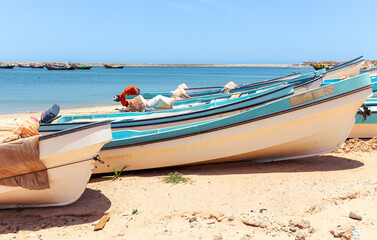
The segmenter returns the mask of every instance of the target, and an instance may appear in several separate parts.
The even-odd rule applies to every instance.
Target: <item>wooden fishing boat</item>
[[[105,145],[101,150],[101,158],[106,164],[95,164],[94,173],[104,173],[113,171],[112,166],[118,170],[127,166],[126,171],[133,170],[206,163],[213,163],[245,160],[274,161],[306,157],[330,152],[339,147],[348,136],[354,124],[355,115],[359,108],[372,92],[369,74],[364,74],[329,85],[281,99],[232,116],[185,125],[142,131],[129,130],[113,132],[113,141]]]
[[[46,68],[49,70],[74,70],[75,68],[74,66],[68,65],[46,65]]]
[[[13,69],[14,67],[14,65],[4,64],[5,65],[0,65],[0,69]]]
[[[137,130],[143,130],[160,128],[186,124],[224,117],[240,113],[258,105],[284,97],[293,94],[293,87],[289,85],[285,85],[249,95],[225,101],[208,104],[189,108],[159,112],[140,113],[139,115],[129,115],[123,114],[124,117],[116,117],[111,118],[111,114],[106,115],[102,115],[103,119],[108,119],[112,120],[112,131],[117,131],[130,129]],[[56,131],[86,124],[90,121],[97,121],[101,119],[98,115],[96,116],[91,115],[91,119],[83,117],[71,116],[63,117],[62,123],[52,124],[42,124],[39,129],[39,132],[43,133]]]
[[[324,75],[324,80],[333,79],[338,79],[346,77],[351,77],[356,76],[360,74],[360,70],[364,63],[364,59],[362,55],[359,57],[354,59],[346,62],[342,64],[327,70],[325,76]]]
[[[89,70],[93,67],[86,65],[75,65],[74,67],[79,70]]]
[[[18,67],[23,68],[30,68],[30,65],[28,64],[17,64]]]
[[[20,187],[0,186],[0,208],[40,207],[59,206],[66,205],[74,202],[81,196],[85,189],[91,175],[94,161],[93,158],[96,156],[103,145],[112,139],[109,120],[90,124],[75,128],[47,135],[41,136],[39,140],[40,158],[41,162],[47,169],[50,188],[41,190],[30,190]]]
[[[104,64],[103,66],[108,69],[120,69],[124,68],[124,65],[116,64]]]
[[[29,66],[32,68],[41,68],[39,69],[44,68],[44,65],[38,64],[37,64],[33,64]]]

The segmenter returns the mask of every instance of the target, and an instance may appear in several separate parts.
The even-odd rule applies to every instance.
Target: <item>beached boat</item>
[[[115,115],[113,114],[109,114],[85,116],[68,116],[63,118],[60,123],[52,124],[41,124],[39,131],[41,133],[58,131],[69,128],[86,124],[91,121],[97,121],[103,119],[108,119],[112,120],[112,131],[117,131],[130,129],[137,130],[143,130],[160,128],[197,122],[224,117],[240,113],[258,105],[284,97],[293,94],[293,87],[289,85],[285,85],[249,95],[229,100],[218,102],[182,109],[176,109],[159,112],[151,112],[126,115],[128,114],[123,114],[124,117],[110,117]]]
[[[373,85],[372,89],[373,93],[373,94],[372,98],[376,98],[377,96],[377,77],[375,76],[373,77],[371,77],[371,81]],[[333,79],[329,80],[325,80],[323,84],[324,85],[328,85],[336,82],[341,81],[341,79]],[[373,101],[373,102],[376,100],[368,99],[365,103]]]
[[[370,110],[370,116],[367,116],[364,120],[362,115],[358,114],[356,115],[355,120],[355,124],[350,133],[349,138],[370,138],[377,137],[377,107],[376,105],[372,106],[367,105],[369,110]]]
[[[253,83],[240,85],[239,88],[229,91],[232,93],[236,93],[255,89],[263,87],[271,86],[271,84],[281,84],[285,83],[290,84],[298,84],[313,80],[315,78],[324,74],[327,71],[323,69],[321,70],[301,75],[300,73],[296,73],[286,76],[274,79],[267,80],[260,82]],[[199,97],[208,96],[221,93],[223,87],[205,87],[203,88],[196,88],[188,89],[188,92],[185,90],[188,95],[192,98]],[[139,93],[146,99],[151,99],[159,95],[169,97],[173,94],[170,92],[151,92],[143,93]],[[137,96],[135,95],[127,95],[127,98],[131,99]]]
[[[43,165],[47,170],[50,188],[41,190],[31,190],[21,187],[0,186],[0,208],[39,207],[60,206],[69,204],[74,202],[81,196],[85,189],[91,175],[93,167],[94,158],[98,153],[101,147],[112,139],[109,120],[90,124],[75,128],[39,137],[39,157]]]
[[[360,70],[364,63],[364,59],[362,55],[359,57],[354,59],[343,63],[342,64],[332,68],[326,70],[326,73],[324,77],[324,80],[333,79],[338,79],[346,77],[351,77],[356,76],[360,74]]]
[[[301,82],[309,81],[317,77],[317,76],[324,75],[324,80],[345,78],[346,77],[351,77],[359,75],[361,67],[364,63],[363,55],[359,57],[354,59],[343,63],[337,66],[330,69],[321,69],[316,71],[301,75],[296,73],[283,77],[275,79],[268,80],[261,82],[240,85],[240,88],[231,90],[231,93],[233,93],[252,89],[278,82],[286,82],[289,84],[298,84]],[[203,88],[191,89],[184,90],[188,93],[190,97],[195,97],[209,95],[219,93],[223,88],[207,87]],[[145,93],[141,92],[140,94],[146,99],[150,99],[158,95],[162,95],[167,97],[171,97],[171,93],[164,92],[154,93]],[[127,96],[127,98],[132,98],[136,96],[132,95],[131,96]]]
[[[116,64],[104,64],[103,66],[108,69],[120,69],[124,68],[124,65]]]
[[[245,160],[274,161],[306,157],[330,152],[339,147],[348,136],[354,124],[356,112],[363,103],[372,93],[372,87],[369,74],[364,74],[326,86],[285,98],[232,116],[191,124],[159,129],[140,131],[134,131],[130,130],[113,132],[113,141],[105,145],[100,152],[101,158],[106,164],[95,164],[94,173],[104,173],[113,171],[112,166],[121,171],[126,165],[125,171],[195,164],[225,162]]]
[[[68,65],[46,65],[46,68],[49,70],[74,70],[75,68],[74,66]]]
[[[197,98],[195,103],[193,99],[188,99],[190,104],[187,103],[180,108],[168,110],[152,112],[126,113],[65,116],[59,119],[57,124],[41,124],[39,131],[42,133],[49,133],[81,125],[93,121],[108,119],[112,120],[112,131],[118,131],[127,129],[140,130],[145,130],[185,124],[214,119],[232,115],[242,112],[258,105],[266,103],[296,93],[296,94],[320,86],[323,82],[323,78],[319,77],[303,84],[293,85],[284,85],[279,84],[273,87],[272,86],[256,90],[251,90],[244,95],[234,95],[227,93],[214,95],[217,97]],[[186,107],[189,105],[196,105],[191,107]]]
[[[369,72],[367,73],[369,73],[371,77],[373,77],[377,76],[377,67],[373,67],[375,68],[362,69],[360,72],[360,74],[365,73]]]
[[[2,64],[4,65],[0,65],[0,69],[13,69],[14,67],[14,65],[6,64]]]
[[[272,79],[270,79],[260,82],[248,84],[244,84],[240,85],[241,88],[245,87],[258,86],[275,83],[282,83],[288,81],[292,79],[299,79],[297,78],[301,76],[301,73],[294,73],[289,75]],[[216,93],[218,93],[224,88],[221,86],[216,86],[212,87],[208,87],[190,88],[184,89],[186,93],[190,95],[192,93],[207,91],[212,90],[216,90]]]
[[[194,106],[198,104],[206,104],[214,100],[220,100],[226,98],[224,97],[229,97],[233,94],[241,94],[241,95],[254,93],[258,91],[262,91],[266,89],[277,87],[283,85],[293,85],[295,93],[299,93],[305,91],[318,87],[322,85],[324,81],[322,75],[317,76],[311,74],[306,77],[301,78],[296,81],[277,82],[273,82],[266,84],[255,84],[232,90],[231,93],[210,93],[204,94],[203,92],[192,97],[187,99],[176,100],[173,107],[176,108],[191,106]]]

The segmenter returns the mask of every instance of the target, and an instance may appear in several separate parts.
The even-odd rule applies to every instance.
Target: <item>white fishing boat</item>
[[[365,69],[361,69],[361,72],[359,73],[367,73],[367,72],[369,73],[371,77],[376,77],[377,75],[377,67],[372,66],[370,67]]]
[[[95,164],[94,173],[101,173],[112,172],[112,166],[119,170],[127,166],[125,171],[195,164],[226,162],[243,160],[276,161],[313,156],[330,152],[339,147],[348,136],[355,122],[355,115],[361,105],[372,93],[372,87],[369,74],[365,74],[329,85],[289,97],[228,117],[186,125],[145,131],[123,131],[113,132],[113,141],[105,145],[100,152],[101,157],[105,164]]]
[[[361,67],[362,67],[364,63],[364,59],[363,57],[359,57],[359,58],[354,59],[342,64],[338,66],[327,70],[325,75],[324,76],[324,80],[333,79],[338,79],[356,76],[360,74]]]
[[[112,140],[110,121],[102,121],[42,136],[40,136],[39,143],[39,157],[42,164],[46,168],[49,182],[49,188],[40,190],[31,190],[18,186],[0,186],[0,208],[40,207],[59,206],[70,204],[78,200],[84,191],[91,175],[94,164],[94,158],[104,144]]]
[[[365,116],[365,119],[361,114],[357,114],[355,118],[355,124],[350,133],[349,138],[370,138],[377,137],[377,106],[369,106],[367,105],[370,112],[370,116]]]

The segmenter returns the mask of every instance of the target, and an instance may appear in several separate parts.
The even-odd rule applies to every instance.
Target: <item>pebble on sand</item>
[[[349,214],[349,218],[361,221],[362,220],[362,216],[360,216],[360,215],[356,213],[351,211]]]

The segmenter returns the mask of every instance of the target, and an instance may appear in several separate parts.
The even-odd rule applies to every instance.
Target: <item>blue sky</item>
[[[48,61],[101,62],[159,63],[298,63],[304,60],[332,60],[343,61],[363,55],[367,59],[377,59],[376,32],[377,19],[376,15],[377,1],[355,1],[331,0],[301,1],[297,0],[285,1],[265,0],[261,1],[233,0],[157,0],[82,1],[0,0],[1,35],[0,40],[0,61]]]

